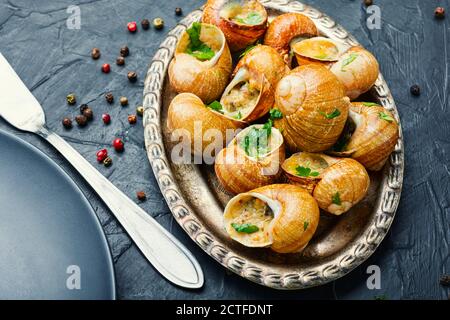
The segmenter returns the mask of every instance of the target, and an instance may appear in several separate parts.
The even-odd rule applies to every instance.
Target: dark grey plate
[[[108,245],[100,224],[91,206],[77,186],[61,168],[36,148],[0,130],[0,299],[115,299],[115,282],[113,265]],[[78,273],[80,289],[76,289]]]

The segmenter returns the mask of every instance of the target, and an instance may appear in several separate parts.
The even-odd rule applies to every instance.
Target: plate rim
[[[154,174],[163,196],[176,221],[192,239],[209,255],[229,270],[255,283],[276,289],[287,290],[305,289],[325,284],[343,277],[368,259],[376,250],[387,234],[395,217],[401,194],[404,174],[404,147],[401,123],[394,99],[381,72],[374,86],[371,90],[382,106],[393,113],[399,124],[399,139],[383,170],[383,175],[374,209],[375,213],[365,229],[344,249],[333,255],[331,261],[319,266],[306,268],[300,272],[271,272],[240,256],[238,252],[229,248],[207,229],[197,217],[195,212],[183,197],[169,164],[163,139],[161,124],[162,93],[168,66],[173,56],[174,50],[180,36],[191,23],[200,19],[202,12],[201,8],[191,12],[172,29],[161,43],[150,64],[144,83],[143,97],[144,115],[143,121],[146,152]],[[317,9],[297,1],[283,0],[259,0],[265,7],[283,12],[295,12],[304,14],[314,21],[320,32],[331,38],[336,39],[353,46],[359,45],[357,40],[331,18]]]
[[[117,281],[116,277],[115,270],[111,248],[110,248],[105,232],[97,215],[92,205],[78,184],[69,174],[66,170],[59,165],[48,155],[43,151],[37,147],[33,144],[23,139],[18,137],[12,133],[2,129],[0,129],[0,136],[2,135],[7,137],[38,155],[42,157],[45,161],[47,163],[56,170],[59,171],[66,180],[80,196],[90,212],[90,214],[96,219],[94,219],[96,227],[99,231],[103,244],[107,250],[107,263],[111,273],[112,290],[111,295],[111,300],[117,300]]]

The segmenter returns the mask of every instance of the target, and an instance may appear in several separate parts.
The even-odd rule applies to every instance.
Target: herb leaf
[[[234,115],[233,118],[238,120],[242,119],[242,115],[240,110],[237,115],[236,113],[235,117]]]
[[[270,118],[263,126],[262,128],[254,128],[250,129],[246,136],[244,138],[241,146],[242,146],[245,152],[248,156],[255,157],[265,154],[269,151],[269,137],[271,133],[273,123]]]
[[[358,54],[353,53],[349,55],[349,57],[344,60],[341,67],[341,71],[345,72],[344,68],[353,62],[358,58]]]
[[[200,40],[201,24],[198,22],[194,22],[191,28],[188,28],[186,31],[190,38],[190,43],[187,48],[186,52],[201,61],[209,60],[214,57],[215,53],[212,49]]]
[[[259,231],[259,229],[256,225],[248,224],[249,223],[243,224],[231,223],[231,225],[237,232],[241,233],[245,233],[250,234]]]
[[[391,116],[384,112],[380,112],[379,115],[380,119],[384,120],[388,122],[393,122],[394,120]]]
[[[271,120],[280,119],[284,116],[283,115],[282,113],[279,109],[275,108],[272,108],[274,109],[271,109],[269,113],[270,117]]]
[[[303,227],[304,231],[306,231],[309,225],[309,222],[305,221]]]
[[[327,114],[321,111],[319,111],[319,113],[328,119],[330,119],[330,120],[335,118],[341,115],[341,112],[336,108],[335,110],[330,113]]]
[[[262,17],[259,13],[255,12],[249,12],[245,18],[236,18],[235,20],[240,23],[242,24],[251,25],[257,25],[261,23],[262,21]]]
[[[332,196],[332,203],[337,205],[341,205],[342,203],[340,198],[340,194],[341,193],[337,192]]]
[[[320,173],[316,171],[312,171],[309,167],[298,166],[294,169],[296,170],[296,175],[302,177],[308,177],[313,176],[311,177],[316,177],[320,175]]]
[[[252,44],[246,47],[244,51],[240,54],[239,58],[245,57],[244,56],[258,45],[258,43],[255,44]]]
[[[367,107],[378,106],[378,105],[377,103],[369,102],[361,102],[363,105]]]
[[[223,108],[220,102],[218,101],[214,101],[208,105],[206,106],[209,108],[218,112],[224,113],[223,112]]]

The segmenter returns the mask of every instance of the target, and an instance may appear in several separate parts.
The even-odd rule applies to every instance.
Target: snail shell
[[[368,174],[363,165],[353,159],[345,158],[344,159],[331,157],[323,154],[314,154],[302,152],[293,155],[283,163],[282,168],[288,178],[291,182],[304,188],[310,192],[316,200],[320,208],[334,215],[340,215],[346,212],[364,198],[367,193],[370,183],[370,179]]]
[[[379,75],[379,65],[375,57],[367,50],[361,47],[352,47],[345,53],[338,60],[331,68],[331,70],[338,78],[342,82],[346,89],[346,94],[352,101],[369,90],[375,83]]]
[[[239,61],[233,73],[234,77],[225,90],[222,96],[221,101],[225,114],[236,118],[239,114],[239,119],[250,122],[255,120],[265,115],[273,107],[274,101],[274,93],[276,84],[289,69],[275,49],[262,45],[258,45],[252,49]]]
[[[262,36],[266,30],[268,16],[265,7],[256,0],[243,0],[239,1],[233,0],[208,0],[204,8],[202,20],[203,22],[217,25],[223,32],[227,40],[228,44],[233,52],[241,50],[253,43]],[[246,21],[250,17],[252,18]]]
[[[177,129],[181,135],[190,142],[191,152],[195,155],[203,155],[205,151],[220,150],[226,145],[227,139],[230,135],[227,129],[236,130],[245,127],[246,123],[228,117],[205,106],[201,99],[193,94],[189,93],[181,93],[176,96],[169,105],[167,125],[169,130],[173,134]],[[214,129],[222,135],[216,138],[210,137],[206,134],[210,129]],[[211,142],[212,138],[215,141]]]
[[[382,169],[388,158],[394,149],[399,137],[399,127],[393,115],[381,106],[370,103],[358,102],[354,102],[350,108],[349,117],[348,121],[352,121],[353,127],[350,138],[344,137],[348,132],[344,132],[341,138],[346,140],[341,141],[342,145],[345,145],[345,149],[341,152],[333,152],[334,155],[351,157],[359,162],[369,170],[378,171]],[[382,114],[387,116],[383,120]]]
[[[248,247],[270,247],[273,251],[281,253],[293,253],[302,251],[307,245],[313,236],[318,226],[320,213],[317,203],[309,193],[297,186],[285,184],[276,184],[259,188],[246,193],[239,194],[230,200],[224,211],[224,223],[226,231],[232,239]],[[258,231],[250,233],[239,232],[233,227],[233,223],[240,225],[247,224],[257,226]]]
[[[337,78],[325,67],[318,65],[311,64],[296,68],[281,79],[277,86],[275,94],[275,104],[283,114],[282,119],[275,121],[275,127],[281,131],[288,149],[292,152],[302,151],[319,152],[329,149],[338,139],[345,125],[350,104],[349,99],[345,95],[344,88]]]
[[[232,140],[228,146],[218,153],[215,162],[215,171],[219,181],[226,190],[236,194],[246,192],[256,188],[275,183],[282,173],[280,167],[285,158],[285,149],[282,135],[277,129],[272,128],[270,136],[268,138],[269,151],[261,155],[247,154],[243,145],[244,139],[252,129],[261,129],[263,125],[253,125],[243,130]]]
[[[348,49],[345,45],[337,41],[332,40],[328,38],[322,37],[315,37],[303,40],[293,44],[292,49],[296,57],[298,64],[301,65],[309,64],[313,63],[317,64],[321,64],[325,66],[331,66],[335,62],[337,62],[342,54]]]
[[[187,92],[195,94],[206,103],[208,103],[218,99],[227,85],[232,68],[232,58],[227,44],[224,35],[220,29],[213,25],[201,23],[200,40],[215,51],[215,55],[209,60],[201,61],[186,52],[190,43],[190,39],[188,33],[184,32],[179,41],[175,51],[175,55],[169,66],[168,72],[170,83],[176,92],[180,93]]]
[[[317,28],[312,20],[304,15],[297,13],[286,13],[276,17],[269,25],[264,40],[264,44],[268,45],[276,49],[282,56],[285,61],[290,64],[290,55],[291,45],[297,41],[312,37],[318,36],[319,33]]]

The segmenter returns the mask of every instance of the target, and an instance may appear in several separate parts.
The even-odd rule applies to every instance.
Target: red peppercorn
[[[102,65],[102,72],[107,73],[111,72],[110,71],[110,65],[107,63],[106,63]]]
[[[130,22],[127,25],[128,31],[133,33],[137,31],[137,23],[134,21]]]
[[[98,162],[102,162],[108,157],[108,153],[106,149],[102,149],[98,151],[96,155],[97,155],[97,160]]]
[[[105,125],[106,123],[106,125],[110,124],[111,120],[111,118],[109,114],[106,113],[102,115],[102,119]]]
[[[113,141],[113,145],[114,149],[118,152],[122,152],[124,149],[124,143],[121,138],[117,138]]]

